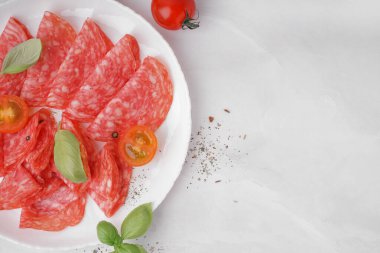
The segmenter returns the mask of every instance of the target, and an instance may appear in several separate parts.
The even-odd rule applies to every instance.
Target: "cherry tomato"
[[[119,153],[125,162],[131,166],[141,166],[146,164],[152,160],[156,152],[157,148],[157,138],[152,130],[145,126],[135,126],[125,132],[121,137],[119,141],[118,146]]]
[[[155,20],[158,24],[164,28],[171,30],[186,29],[195,29],[199,27],[199,23],[194,18],[196,11],[196,7],[195,0],[153,0],[151,7],[152,14]]]
[[[0,98],[0,133],[13,133],[17,132],[23,128],[26,124],[28,120],[29,116],[29,109],[26,103],[19,97],[11,95],[2,95]]]

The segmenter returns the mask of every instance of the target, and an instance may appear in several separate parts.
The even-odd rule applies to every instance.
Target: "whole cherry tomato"
[[[152,14],[155,20],[158,24],[164,28],[171,30],[186,29],[195,29],[199,27],[199,22],[194,19],[194,16],[196,12],[196,7],[195,0],[153,0],[151,7]]]

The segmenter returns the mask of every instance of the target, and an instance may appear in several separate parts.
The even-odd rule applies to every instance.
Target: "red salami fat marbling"
[[[49,86],[52,87],[49,94],[46,102],[47,106],[60,109],[65,108],[72,97],[78,90],[83,81],[92,73],[96,65],[113,46],[111,41],[94,21],[90,19],[87,19],[76,39],[74,44],[70,49],[55,78]]]
[[[25,205],[26,201],[30,198],[36,195],[41,189],[41,187],[27,170],[21,166],[18,166],[15,170],[6,175],[3,180],[0,184],[0,210],[5,210],[19,208]]]
[[[45,109],[39,110],[39,122],[38,129],[39,135],[38,133],[36,144],[32,151],[27,154],[25,161],[28,164],[24,166],[34,175],[37,175],[47,167],[52,154],[54,149],[54,136],[57,129],[55,120],[50,111]]]
[[[40,58],[38,62],[27,70],[27,76],[22,89],[21,95],[26,101],[29,106],[43,106],[51,88],[52,81],[56,76],[59,68],[66,56],[76,37],[76,32],[67,21],[50,12],[45,12],[44,16],[40,24],[37,35],[37,38],[41,39],[42,43],[42,50]]]
[[[166,67],[156,59],[152,57],[145,58],[141,67],[131,79],[118,93],[97,116],[97,117],[89,127],[87,131],[90,137],[102,141],[111,140],[114,132],[120,133],[129,127],[136,125],[144,125],[149,127],[155,131],[164,121],[169,111],[173,98],[173,85]]]
[[[37,196],[27,201],[25,207],[22,208],[20,223],[20,228],[31,228],[48,231],[59,231],[69,226],[73,226],[79,223],[82,219],[84,215],[86,201],[86,197],[82,195],[79,195],[73,191],[59,178],[56,177],[51,179],[48,186],[43,189]]]
[[[81,184],[74,183],[63,177],[55,166],[54,165],[53,169],[66,184],[69,188],[76,192],[83,192],[87,189],[88,185],[91,180],[91,170],[89,164],[89,159],[88,152],[85,145],[88,141],[85,136],[82,132],[83,129],[75,122],[66,117],[65,113],[62,117],[61,124],[61,129],[68,130],[72,132],[76,137],[80,144],[80,147],[81,157],[84,169],[88,180],[84,183],[79,183]],[[92,149],[91,152],[93,152]]]
[[[83,83],[81,87],[69,104],[66,110],[70,118],[84,122],[88,122],[94,119],[101,110],[130,78],[135,72],[139,66],[139,49],[138,44],[134,37],[126,34],[106,55],[98,64],[93,72]]]
[[[31,38],[29,32],[25,26],[19,21],[11,16],[5,28],[0,37],[0,66],[2,66],[3,61],[10,50],[17,45]],[[21,92],[22,87],[26,77],[26,71],[18,74],[6,74],[4,75],[0,74],[0,95],[15,95],[19,96]]]
[[[88,190],[90,195],[107,217],[110,217],[124,204],[128,194],[129,186],[132,173],[132,168],[127,166],[127,165],[119,160],[116,154],[116,148],[109,143],[104,148],[101,152],[98,158],[103,160],[99,162],[97,167],[95,167],[95,178]],[[114,171],[116,170],[115,165],[117,165],[118,173],[118,183],[113,182],[110,185],[109,180],[114,180],[117,173]],[[112,192],[116,191],[115,197],[110,197],[109,194],[114,193]]]

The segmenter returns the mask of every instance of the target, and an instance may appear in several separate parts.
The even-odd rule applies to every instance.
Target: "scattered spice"
[[[209,116],[209,118],[208,118],[210,123],[212,123],[214,121],[214,117],[213,116]]]
[[[148,189],[145,184],[145,183],[148,179],[148,175],[152,174],[148,172],[152,169],[149,167],[147,168],[143,168],[140,170],[135,170],[133,174],[133,176],[130,183],[130,187],[127,201],[125,202],[131,205],[132,205],[136,204],[147,191],[148,193]]]
[[[223,180],[216,180],[215,183],[219,183]]]
[[[30,136],[26,136],[26,141],[28,141],[32,138]]]
[[[117,132],[113,132],[112,134],[112,138],[118,138],[118,133]]]
[[[225,112],[230,113],[230,110],[226,109],[224,109]]]
[[[147,245],[146,249],[147,249],[149,253],[160,253],[164,251],[163,245],[162,247],[159,243],[160,242],[157,242],[153,243],[147,243]]]

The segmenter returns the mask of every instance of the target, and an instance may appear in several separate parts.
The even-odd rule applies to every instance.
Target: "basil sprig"
[[[77,183],[82,183],[87,181],[87,176],[84,169],[81,157],[80,144],[73,133],[68,130],[58,130],[55,135],[54,156],[54,161],[56,166],[59,171],[64,177],[72,182]]]
[[[115,227],[115,226],[108,222],[104,221],[99,222],[97,226],[97,234],[100,241],[105,244],[110,246],[114,246],[114,253],[147,253],[145,249],[141,245],[125,243],[123,241],[126,239],[135,239],[142,236],[146,233],[150,226],[152,222],[152,203],[147,203],[139,206],[130,212],[123,222],[121,228],[121,237]]]
[[[42,48],[42,44],[40,39],[31,39],[19,44],[10,50],[7,54],[3,62],[0,74],[16,74],[24,71],[35,64],[39,59],[41,54]]]

